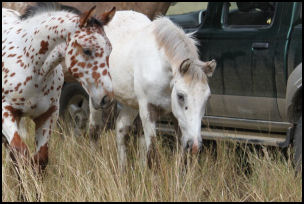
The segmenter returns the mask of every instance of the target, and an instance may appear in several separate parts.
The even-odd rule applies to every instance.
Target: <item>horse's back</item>
[[[2,34],[4,30],[7,27],[12,25],[20,20],[20,13],[19,13],[16,11],[11,9],[3,8],[2,9],[2,25],[4,29],[2,29]]]
[[[120,41],[125,41],[132,37],[137,32],[144,27],[150,24],[152,22],[151,21],[148,17],[143,14],[134,11],[128,10],[126,11],[117,11],[111,22],[104,28],[112,44],[117,44],[122,42]],[[115,49],[115,46],[112,47]]]
[[[17,60],[13,57],[11,56],[20,56],[22,52],[23,46],[24,45],[20,43],[20,37],[19,33],[21,30],[20,14],[16,11],[10,9],[2,8],[2,53],[3,51],[2,60],[6,62],[5,63],[6,67],[14,67],[14,64],[15,66]]]
[[[19,19],[20,15],[21,14],[17,11],[10,9],[6,8],[2,8],[2,17],[5,18],[14,18]]]
[[[132,107],[137,106],[137,101],[141,91],[148,92],[152,94],[151,98],[157,99],[160,91],[163,90],[168,82],[167,77],[168,73],[163,69],[164,64],[167,64],[164,61],[163,54],[159,49],[153,33],[153,22],[143,14],[132,11],[118,11],[113,20],[105,29],[106,32],[112,44],[113,48],[110,59],[111,73],[113,81],[113,85],[115,96],[119,101],[128,105],[136,104]],[[151,86],[154,87],[153,95],[151,91]]]
[[[135,61],[137,60],[133,53],[134,49],[139,49],[137,48],[143,42],[139,42],[136,46],[137,40],[137,36],[143,31],[145,27],[151,24],[151,20],[143,14],[133,11],[117,11],[111,22],[105,27],[105,31],[112,45],[112,52],[109,60],[110,66],[110,70],[112,77],[113,87],[116,98],[122,103],[129,105],[137,106],[133,83],[134,77],[134,73],[133,66]]]

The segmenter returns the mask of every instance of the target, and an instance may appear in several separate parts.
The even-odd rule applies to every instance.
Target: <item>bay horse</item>
[[[77,79],[92,98],[95,108],[99,107],[112,92],[112,84],[109,72],[109,56],[112,49],[111,44],[104,31],[103,27],[110,22],[115,13],[115,7],[110,11],[104,13],[97,19],[92,17],[95,6],[83,13],[73,7],[63,6],[57,3],[39,3],[35,6],[28,7],[24,15],[9,9],[2,9],[2,139],[10,151],[11,158],[15,161],[16,157],[15,152],[20,157],[28,161],[30,154],[27,145],[22,141],[19,124],[20,118],[28,115],[35,123],[36,152],[33,158],[33,163],[38,165],[39,169],[45,169],[48,162],[48,141],[58,117],[59,105],[59,99],[64,80],[62,69],[58,64],[64,59],[70,73]]]
[[[153,154],[153,146],[150,144],[155,141],[156,129],[155,124],[159,114],[163,114],[172,112],[176,118],[182,134],[181,141],[183,149],[191,150],[193,154],[197,153],[202,144],[201,131],[201,120],[204,115],[207,101],[211,93],[208,84],[207,77],[211,77],[215,69],[216,65],[215,60],[204,62],[199,59],[198,51],[196,47],[197,43],[192,34],[185,34],[183,30],[170,21],[167,17],[159,17],[152,21],[148,19],[146,15],[132,11],[118,11],[112,21],[105,27],[105,31],[112,44],[113,48],[109,61],[111,68],[110,73],[112,78],[114,97],[122,106],[121,110],[116,121],[116,136],[119,158],[119,166],[123,168],[126,164],[126,157],[125,136],[138,113],[139,113],[142,123],[144,132],[144,136],[140,140],[146,153],[142,160],[146,160],[148,157],[149,167],[151,164],[150,159]],[[100,122],[100,110],[94,108],[90,99],[90,129],[96,129]]]
[[[84,11],[89,10],[92,6],[96,5],[96,11],[100,12],[101,13],[115,6],[117,10],[133,10],[142,13],[146,15],[152,20],[155,16],[165,14],[170,6],[172,2],[85,2],[87,3],[81,2],[61,2],[65,5],[74,7],[80,10],[80,11]],[[32,5],[35,3],[33,2],[2,2],[2,7],[9,8],[17,11],[21,13],[23,13],[28,5]]]

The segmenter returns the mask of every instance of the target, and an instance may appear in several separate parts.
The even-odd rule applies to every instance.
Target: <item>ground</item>
[[[128,157],[129,165],[125,171],[119,171],[117,161],[117,152],[114,131],[107,131],[102,134],[102,139],[95,145],[90,141],[87,135],[79,138],[72,137],[70,128],[63,127],[65,132],[60,133],[59,128],[55,129],[50,140],[49,151],[50,161],[43,178],[36,177],[28,168],[22,175],[22,182],[25,189],[23,196],[25,201],[159,201],[302,201],[302,176],[295,177],[295,173],[290,160],[283,156],[282,152],[278,149],[266,150],[266,154],[256,151],[251,151],[248,145],[239,146],[238,144],[229,142],[219,142],[216,146],[212,145],[206,146],[198,158],[194,158],[185,169],[181,155],[174,146],[170,149],[166,138],[158,137],[160,142],[158,146],[161,156],[159,167],[150,169],[140,165],[138,158],[134,137],[130,137]],[[19,185],[12,167],[11,162],[5,160],[4,146],[2,146],[2,201],[18,201]],[[34,152],[33,137],[29,137],[26,141],[30,146],[31,152]]]

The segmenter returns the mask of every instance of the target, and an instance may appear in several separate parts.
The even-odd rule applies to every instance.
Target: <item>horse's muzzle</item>
[[[112,105],[114,100],[113,99],[113,98],[107,95],[105,96],[104,96],[99,104],[98,104],[93,100],[92,99],[92,104],[94,108],[94,109],[98,110],[103,109],[105,109]]]
[[[187,143],[185,148],[188,152],[190,150],[192,154],[197,154],[199,151],[201,146],[199,142],[197,141],[192,140],[194,139],[189,139]]]

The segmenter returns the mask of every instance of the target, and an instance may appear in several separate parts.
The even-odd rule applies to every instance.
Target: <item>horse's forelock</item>
[[[189,67],[188,71],[185,73],[184,77],[187,77],[191,79],[191,82],[198,82],[207,83],[208,81],[207,75],[205,73],[202,68],[202,63],[200,61],[196,60],[194,61],[193,61]]]
[[[87,27],[91,27],[94,26],[103,27],[104,25],[101,21],[93,17],[91,17],[87,22]]]

